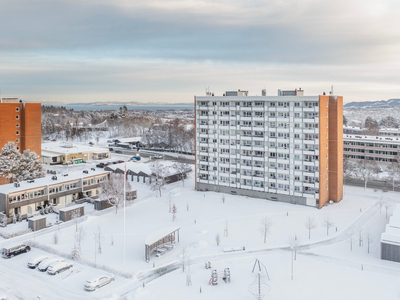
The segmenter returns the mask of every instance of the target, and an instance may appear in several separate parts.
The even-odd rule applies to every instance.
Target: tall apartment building
[[[247,92],[227,92],[222,96],[214,96],[210,92],[205,96],[195,96],[196,140],[196,189],[200,191],[216,191],[312,206],[320,208],[329,200],[340,201],[343,195],[343,97],[330,95],[304,96],[302,89],[293,91],[279,91],[279,96],[266,96],[266,91],[262,90],[262,96],[248,96]]]
[[[21,153],[27,149],[34,151],[37,155],[41,155],[41,103],[23,103],[19,98],[0,98],[0,150],[7,143],[11,141],[15,142]],[[0,178],[0,184],[6,183],[5,178]]]

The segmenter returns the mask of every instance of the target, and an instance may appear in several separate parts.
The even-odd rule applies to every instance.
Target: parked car
[[[93,142],[89,142],[89,145],[92,146],[95,144]]]
[[[154,159],[162,159],[163,157],[163,155],[157,154],[155,156],[154,154]]]
[[[109,148],[109,151],[114,151],[114,149],[113,148]]]
[[[2,254],[3,258],[11,258],[17,255],[28,252],[31,250],[30,246],[29,246],[22,244],[20,245],[14,246],[10,248],[3,248],[2,250]]]
[[[118,160],[118,163],[124,163],[124,161],[122,160]]]
[[[54,142],[57,140],[55,139],[50,140],[53,142]]]
[[[29,262],[28,260],[27,266],[32,269],[34,269],[44,260],[48,258],[49,258],[49,256],[43,255],[44,256],[35,257],[35,258],[30,260]]]
[[[116,150],[115,153],[121,154],[124,153],[120,150]]]
[[[99,168],[103,168],[107,165],[104,163],[100,163],[95,166]]]
[[[86,281],[84,285],[85,290],[90,291],[96,290],[101,287],[110,283],[115,280],[115,275],[111,274],[107,274],[109,275],[103,275]]]
[[[55,275],[62,272],[67,270],[73,267],[73,265],[72,263],[62,262],[58,262],[53,264],[52,264],[48,267],[47,272],[47,273],[51,275]]]
[[[65,260],[61,258],[49,258],[47,259],[46,259],[39,264],[37,268],[38,268],[39,271],[44,272],[47,270],[50,265],[60,262],[62,262]]]
[[[138,155],[134,156],[129,159],[132,161],[138,161],[142,158]]]
[[[111,140],[107,140],[107,143],[115,143]]]

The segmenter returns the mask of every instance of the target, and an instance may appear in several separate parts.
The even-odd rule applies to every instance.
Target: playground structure
[[[229,268],[225,268],[224,271],[217,272],[219,271],[215,270],[212,270],[211,277],[209,281],[209,285],[218,285],[218,277],[221,277],[224,282],[226,283],[230,283],[231,278],[230,275],[230,270]]]

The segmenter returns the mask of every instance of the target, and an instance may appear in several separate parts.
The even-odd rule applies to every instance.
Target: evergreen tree
[[[17,177],[20,172],[20,161],[21,155],[17,148],[16,144],[13,142],[8,142],[2,149],[0,156],[0,177],[5,177],[8,183],[11,183],[15,181]]]

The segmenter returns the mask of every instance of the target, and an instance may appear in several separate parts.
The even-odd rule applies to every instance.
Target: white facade
[[[211,190],[245,195],[318,207],[319,188],[319,96],[197,96],[195,98],[196,110],[196,190]]]

